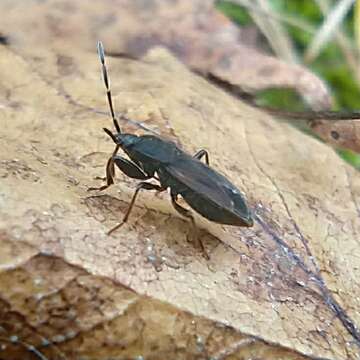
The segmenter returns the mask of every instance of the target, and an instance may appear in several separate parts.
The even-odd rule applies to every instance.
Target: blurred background
[[[94,44],[101,38],[109,56],[140,58],[154,46],[164,46],[191,69],[254,106],[258,106],[275,114],[276,118],[284,119],[308,134],[332,146],[339,155],[356,168],[360,169],[360,130],[358,124],[360,112],[347,116],[343,112],[341,121],[335,121],[333,116],[326,113],[322,116],[306,113],[310,111],[353,111],[360,108],[360,78],[359,55],[360,41],[359,0],[313,0],[299,1],[277,0],[177,0],[107,0],[90,2],[83,0],[72,2],[68,0],[28,1],[1,0],[0,11],[4,14],[0,26],[0,42],[8,45],[35,63],[48,55],[41,49],[55,49],[59,55],[58,63],[67,68],[63,73],[63,79],[67,81],[66,74],[70,72],[69,58],[80,48],[94,53]],[[301,115],[293,113],[306,111]]]
[[[345,110],[358,109],[360,102],[360,64],[359,59],[360,37],[360,2],[353,0],[316,0],[298,1],[276,0],[241,0],[225,1],[221,0],[216,3],[217,8],[244,30],[244,38],[258,47],[289,63],[302,63],[325,81],[327,85],[332,98],[331,109],[336,110]],[[271,89],[258,92],[256,96],[258,104],[294,111],[301,111],[307,108],[298,93],[292,89]],[[338,148],[339,154],[354,166],[360,169],[360,158],[357,152]]]

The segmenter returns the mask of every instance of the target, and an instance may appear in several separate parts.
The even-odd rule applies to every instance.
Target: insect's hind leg
[[[193,216],[191,213],[191,211],[184,208],[180,205],[177,202],[177,195],[171,193],[171,200],[172,204],[176,211],[180,213],[183,216],[191,220],[194,235],[193,238],[196,246],[200,247],[206,259],[210,259],[201,240],[198,236],[198,230]]]
[[[141,189],[150,190],[164,191],[166,189],[156,184],[155,184],[144,182],[140,182],[137,186],[132,198],[132,199],[125,215],[121,223],[120,223],[111,229],[109,230],[107,234],[109,235],[126,223],[132,210],[134,204],[138,194]]]
[[[205,161],[208,166],[209,164],[209,155],[207,150],[203,149],[200,150],[193,155],[193,157],[199,160],[201,160],[205,155]]]

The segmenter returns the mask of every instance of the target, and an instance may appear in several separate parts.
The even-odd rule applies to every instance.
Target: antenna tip
[[[105,60],[104,49],[103,45],[101,41],[98,41],[97,44],[97,50],[101,61],[103,64]]]

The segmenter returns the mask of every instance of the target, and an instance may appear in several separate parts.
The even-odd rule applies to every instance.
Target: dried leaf
[[[245,334],[278,346],[265,349],[275,358],[278,350],[286,358],[297,358],[297,354],[285,355],[284,347],[309,356],[333,359],[356,359],[360,345],[360,339],[356,325],[360,322],[359,277],[359,204],[360,182],[354,170],[342,162],[331,149],[260,112],[241,103],[190,72],[161,49],[155,50],[140,62],[126,59],[108,59],[117,111],[126,110],[137,122],[122,122],[123,131],[144,133],[139,124],[174,140],[191,154],[202,147],[209,149],[211,164],[244,190],[255,213],[256,225],[250,229],[221,226],[196,217],[210,258],[209,262],[186,239],[191,227],[173,211],[166,195],[141,194],[128,225],[108,238],[105,231],[118,222],[126,210],[136,182],[119,174],[117,184],[103,194],[89,196],[85,189],[95,183],[94,177],[103,175],[105,163],[114,146],[100,129],[110,125],[105,97],[96,55],[59,42],[52,49],[39,47],[37,60],[24,56],[19,48],[0,47],[1,145],[0,208],[1,249],[8,247],[1,262],[0,297],[3,302],[0,324],[10,342],[16,336],[28,343],[36,340],[31,331],[54,343],[56,348],[68,358],[91,354],[98,358],[108,358],[121,349],[121,357],[148,354],[170,354],[176,349],[188,349],[183,358],[200,358],[186,333],[199,334],[204,338],[218,326],[214,322],[228,325],[234,329],[228,344],[225,331],[216,336],[220,345],[203,346],[203,341],[199,341],[201,355],[216,356],[239,341],[233,358],[241,358],[244,344],[246,354],[251,354],[254,339]],[[148,313],[151,325],[142,338],[143,324],[133,312],[126,318],[126,310],[139,295],[146,306],[141,314]],[[191,323],[173,322],[185,312],[210,321],[208,330],[187,330]],[[120,323],[108,332],[106,327],[112,317]],[[112,280],[134,291],[136,295],[114,285]],[[160,309],[168,305],[173,321]],[[35,288],[39,271],[41,275],[40,292]],[[269,357],[260,351],[246,357]],[[46,254],[60,258],[38,256],[33,261],[35,254]],[[84,270],[103,279],[88,277]],[[149,306],[144,295],[153,298]],[[136,324],[126,328],[127,321]]]
[[[0,273],[0,284],[9,290],[1,296],[0,325],[0,343],[3,347],[0,354],[13,359],[23,359],[31,353],[39,355],[33,358],[68,359],[90,358],[95,359],[142,359],[164,359],[168,358],[185,359],[198,359],[203,355],[210,356],[214,359],[240,359],[255,357],[271,359],[307,359],[296,352],[266,343],[260,339],[237,332],[229,327],[192,315],[162,302],[139,295],[105,278],[90,275],[84,271],[69,265],[59,258],[38,255],[25,264],[11,271]]]
[[[311,128],[325,141],[337,147],[350,149],[356,152],[360,152],[360,120],[334,121],[320,120],[310,122]]]

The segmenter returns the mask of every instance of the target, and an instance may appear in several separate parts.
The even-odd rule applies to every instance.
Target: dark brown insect
[[[122,133],[114,112],[108,77],[105,62],[104,50],[101,42],[98,42],[98,51],[101,62],[103,76],[107,92],[108,102],[116,133],[104,128],[105,132],[110,136],[116,145],[115,149],[106,166],[106,185],[96,188],[92,188],[88,190],[104,190],[114,183],[115,165],[129,177],[143,181],[138,184],[123,221],[110,230],[109,234],[116,230],[127,221],[137,196],[141,189],[163,191],[169,188],[172,205],[183,216],[189,218],[193,226],[195,240],[206,254],[204,247],[197,237],[197,229],[191,211],[178,204],[178,198],[180,194],[190,207],[209,220],[222,224],[251,227],[253,223],[252,215],[241,192],[225,177],[209,166],[209,157],[206,150],[200,150],[192,156],[183,151],[174,143],[153,135],[145,135],[139,136],[132,134]],[[117,154],[120,147],[130,159],[129,160]],[[156,180],[157,184],[144,181],[150,179]],[[205,163],[199,160],[205,157]]]

